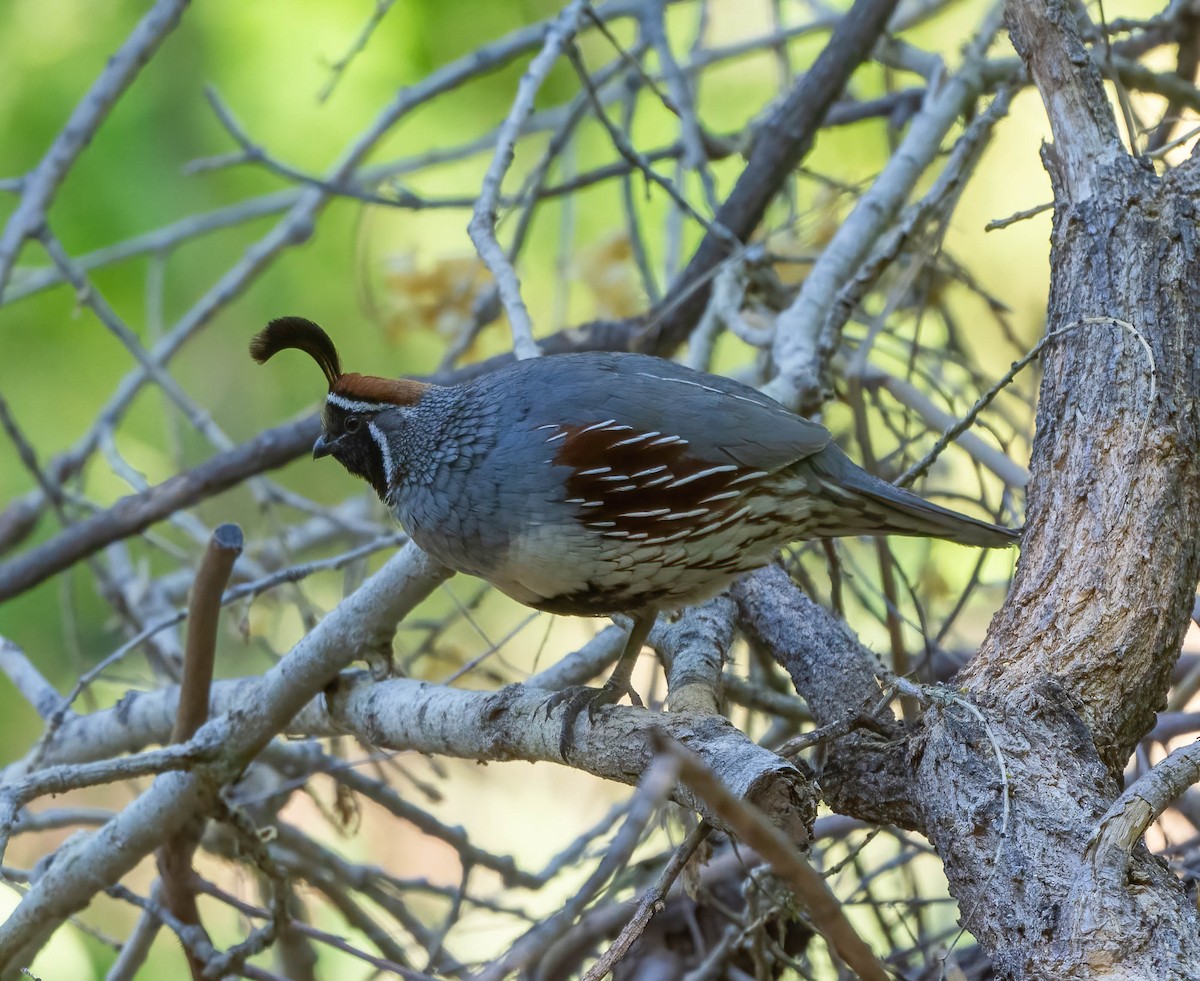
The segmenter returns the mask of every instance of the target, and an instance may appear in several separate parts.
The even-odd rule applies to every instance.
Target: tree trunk
[[[1122,767],[1164,703],[1200,573],[1200,458],[1197,454],[1197,376],[1200,369],[1200,257],[1197,253],[1197,167],[1194,159],[1160,178],[1149,161],[1125,153],[1097,70],[1077,33],[1074,9],[1058,0],[1012,0],[1007,13],[1009,29],[1047,105],[1055,140],[1042,154],[1056,195],[1047,344],[1024,541],[1013,588],[978,655],[959,676],[963,687],[929,709],[915,761],[926,832],[942,857],[965,924],[989,950],[1001,976],[1019,978],[1200,978],[1200,937],[1195,909],[1179,880],[1141,845],[1122,857],[1122,872],[1106,890],[1074,888],[1093,871],[1089,840],[1120,788]]]

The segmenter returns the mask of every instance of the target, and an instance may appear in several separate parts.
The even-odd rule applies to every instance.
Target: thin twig
[[[674,757],[665,756],[656,759],[646,770],[639,785],[625,822],[593,872],[558,913],[536,926],[513,944],[504,958],[475,975],[473,981],[499,981],[513,971],[519,970],[539,957],[577,917],[613,874],[627,863],[651,819],[672,791],[679,774],[679,763]]]
[[[496,237],[497,208],[503,180],[515,157],[515,145],[526,121],[533,111],[534,96],[577,29],[579,19],[589,0],[572,0],[547,30],[542,48],[532,61],[522,78],[511,109],[498,135],[495,153],[485,175],[468,230],[477,250],[495,279],[512,330],[514,355],[519,359],[535,357],[541,354],[533,337],[533,325],[521,294],[515,270]]]
[[[344,54],[330,65],[330,76],[318,94],[318,102],[325,102],[331,95],[354,58],[362,52],[373,34],[395,2],[395,0],[376,0],[374,9],[358,35]]]
[[[745,168],[715,217],[714,226],[730,230],[742,243],[748,242],[778,191],[808,151],[827,113],[842,93],[851,74],[868,56],[896,7],[896,0],[857,0],[843,17],[810,69],[801,76],[781,104],[759,127]],[[661,352],[670,350],[690,334],[708,300],[708,285],[715,269],[729,257],[727,242],[716,233],[707,234],[661,305],[654,310],[639,344],[640,349]]]
[[[676,850],[653,886],[645,891],[633,915],[609,948],[589,970],[584,976],[583,981],[599,981],[608,975],[644,932],[655,913],[661,910],[663,901],[671,887],[701,845],[707,840],[713,829],[707,822],[701,821],[689,834]]]
[[[660,740],[659,752],[675,761],[682,780],[711,805],[736,834],[768,862],[776,874],[792,889],[797,901],[804,905],[816,928],[847,965],[866,981],[889,981],[890,975],[845,916],[840,903],[823,879],[801,855],[795,845],[757,809],[735,798],[692,753],[676,743]]]
[[[319,432],[319,424],[314,416],[265,431],[253,439],[231,450],[217,454],[205,464],[175,476],[143,493],[125,498],[109,509],[75,524],[50,541],[0,565],[0,602],[25,591],[113,542],[137,533],[181,509],[237,484],[254,474],[282,466],[311,446]]]
[[[137,25],[78,104],[37,166],[21,180],[20,190],[21,198],[8,220],[0,239],[0,299],[4,296],[19,251],[24,242],[41,228],[57,191],[76,161],[119,99],[134,81],[142,68],[178,23],[188,5],[188,0],[158,0]]]

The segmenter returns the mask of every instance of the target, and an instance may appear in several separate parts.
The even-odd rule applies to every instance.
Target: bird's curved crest
[[[301,317],[289,316],[272,320],[250,342],[250,354],[257,363],[263,364],[281,350],[294,348],[308,353],[321,368],[332,391],[343,376],[337,349],[328,334],[316,323]]]
[[[256,362],[263,364],[281,350],[292,348],[307,352],[322,369],[328,383],[330,395],[351,403],[386,403],[401,406],[415,405],[431,386],[411,379],[392,379],[355,373],[343,373],[336,347],[327,333],[316,323],[301,317],[289,316],[273,320],[250,341],[250,353]]]

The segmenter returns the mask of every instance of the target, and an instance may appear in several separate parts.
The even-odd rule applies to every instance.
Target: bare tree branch
[[[856,974],[867,981],[887,981],[889,974],[846,917],[841,905],[822,878],[783,835],[762,815],[729,795],[723,784],[688,751],[677,744],[663,743],[663,753],[678,764],[681,778],[692,787],[700,798],[709,802],[722,821],[733,827],[740,838],[762,855],[776,873],[789,885],[798,901],[803,904],[822,936]]]
[[[70,857],[60,856],[30,890],[0,929],[0,971],[27,963],[66,917],[87,905],[96,892],[109,887],[193,815],[206,812],[220,787],[235,776],[344,665],[356,657],[364,657],[391,635],[396,623],[446,575],[413,547],[403,550],[326,618],[233,709],[204,726],[182,752],[195,743],[220,749],[215,759],[184,774],[166,774],[97,833],[75,843]]]
[[[817,60],[790,91],[786,99],[761,127],[745,169],[715,217],[715,224],[746,243],[760,224],[768,205],[810,147],[825,116],[842,93],[852,72],[866,59],[895,9],[896,0],[858,0],[839,23]],[[664,354],[673,350],[697,323],[708,301],[712,273],[729,257],[729,245],[716,231],[707,235],[661,305],[650,316],[648,326],[638,340],[638,349]]]
[[[982,69],[986,51],[1000,27],[1003,3],[994,6],[981,25],[960,69],[927,97],[926,104],[912,121],[902,143],[870,190],[862,197],[815,264],[794,302],[778,320],[773,354],[780,371],[766,391],[785,405],[810,411],[821,403],[829,360],[837,342],[835,332],[826,330],[838,294],[907,198],[921,175],[939,152],[942,139],[983,89]]]
[[[892,733],[890,741],[873,732],[851,731],[831,739],[820,779],[825,799],[840,812],[872,820],[884,820],[905,827],[920,828],[923,820],[912,796],[906,746],[877,679],[881,667],[877,657],[858,643],[846,626],[806,597],[778,567],[768,567],[737,582],[731,593],[738,604],[743,632],[789,672],[798,692],[805,698],[818,725],[848,724],[863,715],[875,718],[879,727]]]
[[[238,525],[226,524],[218,527],[214,532],[196,575],[189,611],[187,642],[177,715],[170,738],[171,743],[188,742],[209,716],[209,700],[215,661],[217,624],[219,619],[221,600],[235,561],[242,551],[243,535]],[[192,881],[194,874],[192,859],[203,830],[204,815],[197,813],[182,829],[167,837],[156,853],[162,888],[162,902],[166,909],[207,941],[208,935],[203,932]],[[184,949],[193,981],[202,981],[206,965],[189,949]]]
[[[328,91],[347,66],[390,81],[380,105],[331,106],[293,131],[339,135],[340,151],[289,143],[256,120],[236,79],[217,73],[224,137],[186,168],[190,191],[234,195],[203,216],[137,214],[149,231],[75,255],[81,225],[57,198],[93,192],[80,152],[108,134],[144,57],[157,58],[184,4],[154,3],[28,174],[0,183],[15,205],[0,237],[0,311],[24,297],[83,307],[85,328],[107,330],[116,387],[85,385],[90,417],[49,419],[5,388],[0,417],[21,462],[0,518],[0,551],[17,547],[51,508],[61,527],[0,566],[0,601],[19,596],[0,642],[0,670],[43,721],[0,773],[0,847],[21,900],[0,930],[0,972],[24,970],[58,926],[95,932],[89,903],[100,891],[143,914],[111,976],[136,974],[161,924],[177,934],[195,969],[214,976],[322,978],[329,956],[412,978],[521,970],[534,981],[618,971],[642,977],[827,976],[846,969],[820,934],[869,976],[906,976],[1187,977],[1200,973],[1195,910],[1184,887],[1200,875],[1200,809],[1190,748],[1152,768],[1164,742],[1200,734],[1193,652],[1177,661],[1200,575],[1197,215],[1200,169],[1165,133],[1200,97],[1180,71],[1194,60],[1195,14],[1180,0],[1146,19],[1096,23],[1059,0],[1012,0],[1005,15],[1021,58],[990,52],[1000,7],[964,26],[946,0],[858,0],[848,15],[759,0],[735,35],[716,6],[682,0],[570,1],[536,24],[505,8],[509,31],[430,69],[402,80],[396,50],[376,63],[370,32],[395,30],[382,0],[359,32],[336,38]],[[562,763],[556,691],[600,676],[622,648],[623,627],[588,630],[525,610],[427,561],[374,501],[263,474],[309,451],[318,425],[302,418],[235,446],[221,428],[241,407],[211,404],[209,353],[238,334],[277,261],[311,238],[319,251],[349,216],[359,233],[366,310],[409,351],[443,359],[437,382],[467,380],[513,359],[489,328],[507,309],[516,353],[643,349],[735,376],[816,413],[858,461],[976,513],[1030,513],[1016,584],[979,651],[982,619],[1004,601],[1012,560],[919,541],[807,543],[704,607],[663,614],[650,638],[666,669],[643,690],[655,710],[609,705],[576,722],[575,776],[541,766],[527,788],[515,761]],[[1032,83],[1046,105],[1056,143],[1042,151],[1056,197],[1049,321],[1041,342],[1026,280],[990,263],[1027,225],[976,245],[972,229],[1048,195],[999,200],[996,161],[1037,152],[1006,118],[1009,97]],[[234,587],[211,581],[201,608],[184,609],[191,573],[209,540],[210,497],[246,483],[256,509]],[[557,840],[515,845],[491,802],[498,787],[526,815],[537,779],[625,793],[573,828],[590,799],[552,809]],[[473,210],[472,234],[494,277],[423,232],[402,274],[387,269],[393,226],[448,217]],[[220,617],[223,650],[249,644],[249,665],[178,686],[186,622],[194,645],[212,652]],[[241,933],[213,941],[169,892],[195,889]],[[177,845],[167,895],[130,875],[165,840]],[[228,169],[248,163],[286,191],[242,199]],[[347,288],[288,280],[289,305],[337,303]],[[1045,367],[1032,467],[1024,468],[1037,393],[1012,360]],[[404,843],[375,856],[333,840],[355,833]],[[1164,44],[1180,46],[1177,71],[1160,71],[1145,56]],[[1153,131],[1154,154],[1131,158],[1120,142]],[[49,264],[14,267],[29,239],[39,240]],[[209,883],[191,868],[194,844],[213,858]],[[55,350],[56,381],[88,368]],[[1040,256],[1006,255],[1036,277]],[[779,874],[817,913],[802,916]],[[394,652],[405,677],[381,677]],[[189,262],[193,242],[218,262]],[[1122,132],[1105,86],[1117,85]],[[373,577],[381,549],[401,548]]]
[[[124,498],[110,509],[75,524],[50,541],[0,565],[0,601],[15,596],[112,543],[144,530],[157,521],[239,483],[248,477],[284,465],[312,446],[319,431],[317,419],[310,418],[268,430],[241,446],[219,454],[194,470],[177,475],[143,493]]]
[[[0,297],[4,296],[18,254],[24,242],[38,233],[43,226],[57,190],[78,158],[124,92],[133,83],[141,69],[179,22],[188,5],[188,0],[158,0],[135,28],[78,105],[52,145],[35,168],[20,181],[21,198],[17,208],[10,216],[0,237]]]

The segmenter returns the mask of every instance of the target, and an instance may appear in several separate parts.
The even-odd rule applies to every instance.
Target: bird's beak
[[[326,441],[323,434],[317,438],[313,446],[312,453],[313,460],[331,455],[333,451],[333,444]]]

